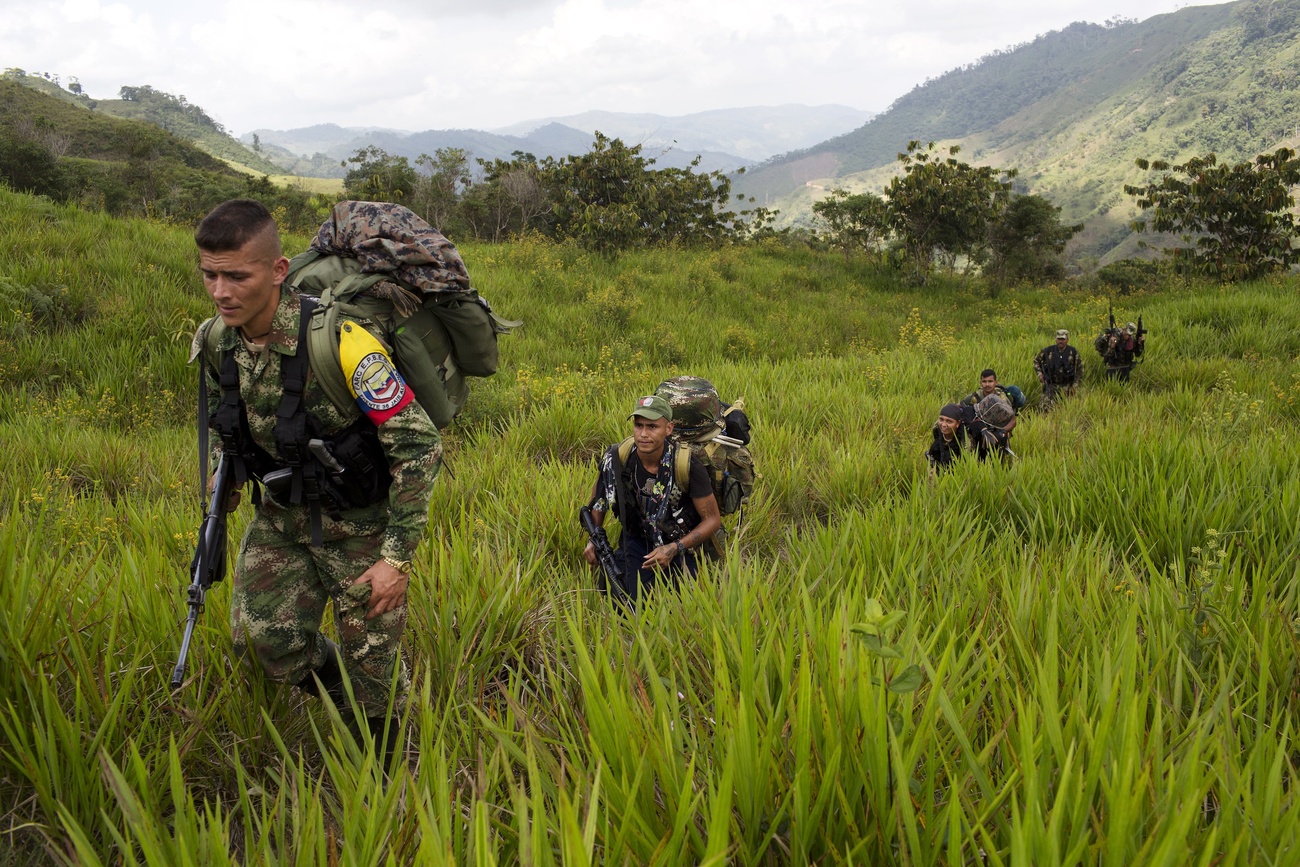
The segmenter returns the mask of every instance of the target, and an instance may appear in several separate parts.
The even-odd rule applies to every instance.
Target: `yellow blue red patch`
[[[377,425],[382,424],[402,410],[413,398],[413,393],[388,355],[387,351],[377,339],[357,323],[349,321],[343,323],[340,338],[340,360],[350,388],[360,408]]]

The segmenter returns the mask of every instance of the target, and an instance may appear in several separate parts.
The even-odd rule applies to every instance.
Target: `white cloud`
[[[806,0],[799,4],[762,0],[484,0],[474,2],[391,0],[360,6],[335,0],[228,0],[193,5],[166,0],[58,0],[50,5],[0,0],[0,64],[76,76],[93,97],[114,97],[119,86],[148,84],[198,104],[235,131],[327,122],[405,128],[500,126],[530,118],[599,109],[674,114],[744,105],[835,102],[879,110],[924,79],[1076,20],[1103,20],[1117,13],[1144,17],[1184,5],[1174,0],[1127,0],[1128,9],[1109,12],[1077,0],[1046,4],[1020,0],[934,0],[921,4],[873,4],[840,0]]]

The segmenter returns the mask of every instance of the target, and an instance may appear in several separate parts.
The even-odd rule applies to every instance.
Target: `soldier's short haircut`
[[[990,368],[983,370],[980,374],[980,380],[990,377],[996,378],[996,374],[994,369]]]
[[[272,215],[262,203],[251,199],[233,199],[218,205],[201,221],[194,235],[197,248],[207,252],[226,252],[240,249],[251,240],[265,236],[275,238],[275,255],[279,255],[278,228]]]

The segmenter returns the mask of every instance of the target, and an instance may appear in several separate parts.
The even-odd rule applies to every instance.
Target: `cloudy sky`
[[[257,128],[289,128],[325,122],[417,130],[433,128],[495,128],[526,120],[600,110],[676,115],[712,109],[760,105],[835,103],[879,111],[918,82],[1080,19],[1101,23],[1115,17],[1143,19],[1193,4],[1180,0],[927,0],[888,3],[863,0],[379,0],[351,3],[315,0],[0,0],[0,65],[78,78],[91,97],[113,98],[121,85],[143,85],[184,96],[238,134]]]

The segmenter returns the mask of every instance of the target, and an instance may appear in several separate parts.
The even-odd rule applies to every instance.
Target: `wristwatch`
[[[386,556],[383,556],[383,561],[404,575],[409,575],[412,568],[412,564],[410,560],[400,560]]]
[[[688,550],[684,544],[679,540],[675,542],[677,550],[678,555],[684,554]]]

